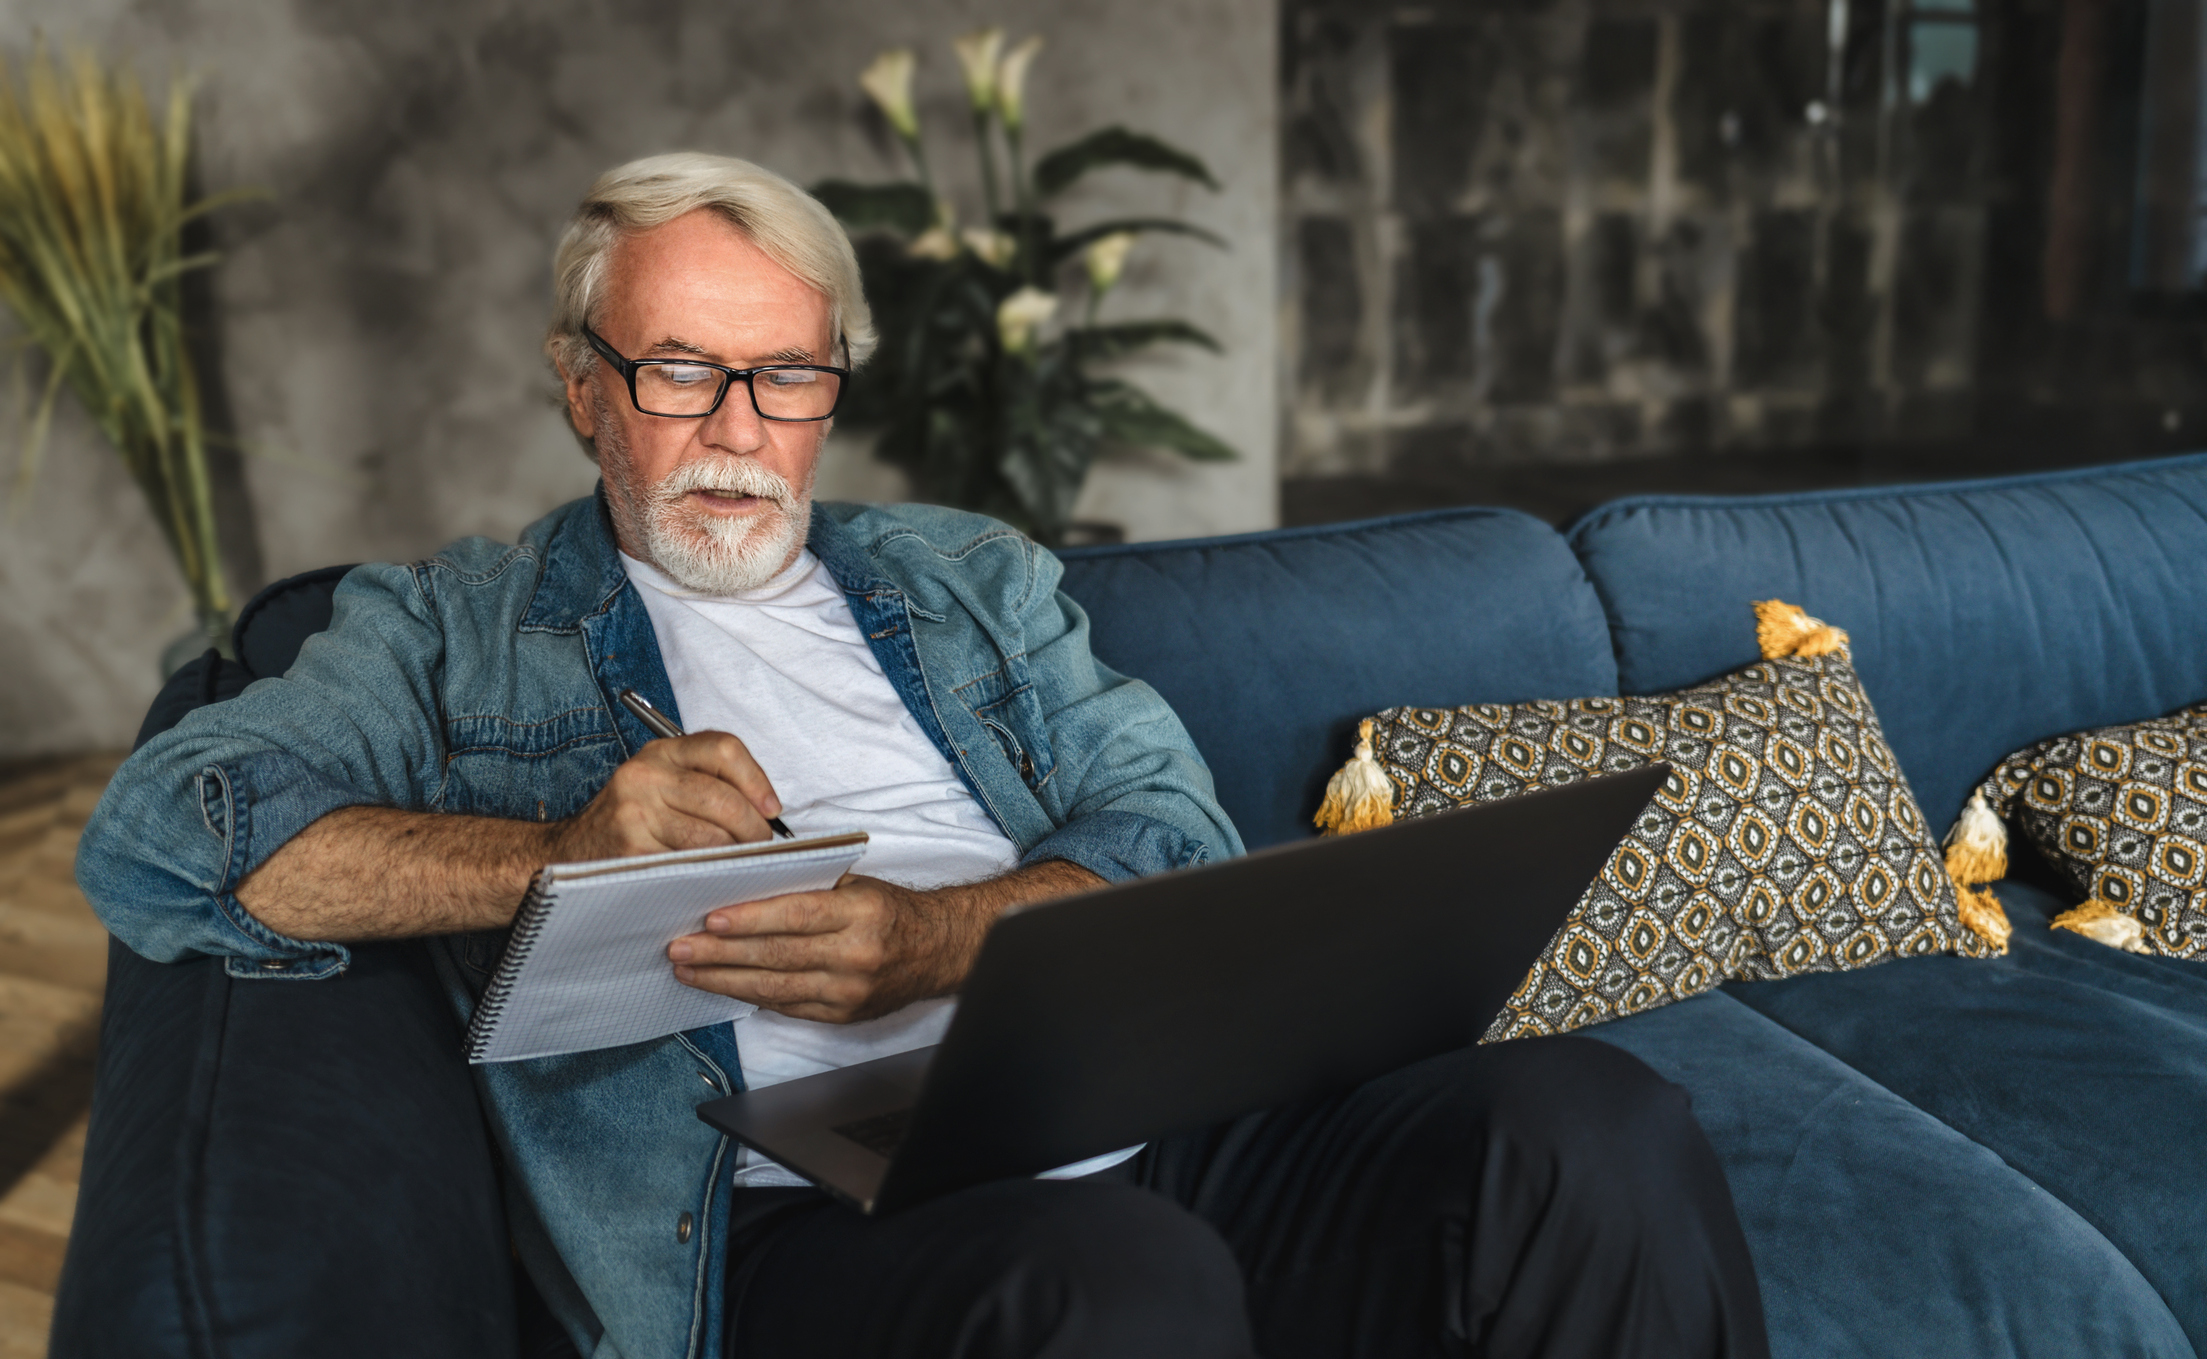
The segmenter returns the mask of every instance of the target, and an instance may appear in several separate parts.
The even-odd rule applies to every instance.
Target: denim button
[[[719,1090],[718,1084],[708,1072],[701,1070],[698,1073],[702,1081],[715,1090]]]
[[[686,1211],[679,1215],[675,1233],[678,1243],[686,1244],[690,1240],[693,1230],[694,1220],[692,1214]]]
[[[271,971],[277,971],[286,970],[289,965],[285,960],[262,960],[259,965],[262,970]]]

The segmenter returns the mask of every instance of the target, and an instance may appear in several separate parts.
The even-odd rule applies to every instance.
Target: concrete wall
[[[1888,93],[1876,70],[1846,71],[1879,55],[1880,15],[1860,4],[1844,11],[1857,32],[1830,33],[1826,0],[1766,0],[1711,8],[1684,0],[1567,0],[1534,9],[1479,2],[1378,8],[1330,0],[1289,0],[1290,119],[1286,147],[1300,346],[1288,467],[1292,475],[1379,471],[1397,466],[1605,460],[1677,450],[1800,444],[1898,424],[1936,435],[1968,422],[1985,221],[1971,153],[1985,109],[1983,81],[1949,79],[1929,101],[1879,105]],[[1935,149],[1943,131],[1961,162],[1889,167],[1891,156]]]
[[[578,0],[166,0],[18,0],[0,13],[0,49],[20,55],[36,33],[130,55],[151,78],[180,67],[202,78],[200,148],[208,187],[264,186],[268,201],[224,214],[215,231],[226,258],[212,281],[225,390],[247,449],[229,506],[241,598],[263,580],[334,561],[415,556],[464,533],[507,537],[548,507],[588,490],[594,475],[552,408],[539,356],[551,247],[572,203],[600,169],[635,156],[684,146],[743,155],[797,178],[887,178],[902,171],[853,78],[879,48],[909,44],[922,50],[921,92],[936,165],[971,183],[964,114],[949,38],[986,22],[1049,39],[1029,91],[1032,145],[1042,150],[1111,121],[1167,136],[1203,156],[1226,186],[1221,194],[1116,172],[1079,191],[1061,215],[1076,224],[1108,211],[1182,213],[1235,243],[1225,255],[1176,240],[1143,246],[1112,305],[1120,317],[1181,314],[1227,340],[1228,354],[1140,364],[1131,375],[1245,453],[1239,464],[1197,469],[1161,457],[1127,456],[1098,467],[1079,511],[1153,538],[1260,528],[1276,521],[1274,354],[1277,84],[1275,0],[1075,0],[1023,7],[964,0],[607,4]],[[113,458],[70,410],[28,510],[0,529],[0,640],[15,656],[13,683],[0,690],[0,755],[126,744],[154,687],[157,653],[190,619],[155,530]],[[822,493],[893,495],[896,483],[853,440],[836,441]]]
[[[1282,462],[1291,512],[1381,508],[1343,495],[1346,485],[1376,480],[1450,499],[1495,497],[1513,482],[1628,489],[1631,464],[1663,464],[1664,489],[1756,489],[1719,463],[1759,462],[1769,490],[1873,467],[1875,476],[1960,475],[2196,447],[2207,422],[2207,314],[2185,266],[2197,257],[2199,45],[2182,48],[2166,78],[2143,79],[2149,14],[2189,12],[2140,0],[2028,0],[1970,6],[1877,0],[1560,0],[1529,6],[1498,0],[1285,0],[1283,7],[1283,339],[1291,374]],[[2182,296],[2153,296],[2133,274],[2133,193],[2173,206]],[[2140,118],[2187,130],[2171,173],[2136,159]],[[2167,108],[2141,115],[2141,85]]]

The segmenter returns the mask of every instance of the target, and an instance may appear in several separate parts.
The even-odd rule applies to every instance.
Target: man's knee
[[[968,1192],[1005,1198],[985,1236],[968,1244],[974,1267],[993,1281],[975,1300],[962,1329],[976,1339],[989,1336],[973,1353],[1115,1355],[1167,1353],[1241,1358],[1250,1348],[1243,1280],[1232,1250],[1210,1225],[1161,1196],[1115,1180],[1040,1185],[1018,1182]]]
[[[1609,1044],[1576,1035],[1482,1045],[1445,1055],[1386,1078],[1381,1105],[1366,1112],[1411,1128],[1397,1144],[1420,1174],[1440,1175],[1465,1195],[1484,1196],[1507,1184],[1509,1193],[1538,1192],[1586,1202],[1631,1199],[1666,1200],[1707,1179],[1715,1159],[1684,1091],[1664,1080],[1637,1058]]]
[[[1722,1167],[1681,1088],[1663,1079],[1634,1055],[1595,1038],[1564,1036],[1499,1045],[1491,1129],[1526,1180],[1512,1191],[1490,1183],[1524,1259],[1567,1260],[1580,1298],[1570,1305],[1583,1352],[1619,1352],[1623,1337],[1636,1336],[1648,1352],[1767,1355],[1756,1278]],[[1492,1325],[1530,1345],[1530,1336],[1548,1333],[1549,1321],[1520,1308],[1495,1306]],[[1466,1292],[1500,1300],[1506,1289],[1490,1279]],[[1515,1345],[1496,1342],[1493,1352],[1510,1353]]]
[[[1705,1138],[1692,1113],[1688,1096],[1630,1053],[1593,1038],[1570,1035],[1497,1044],[1480,1051],[1487,1062],[1488,1120],[1492,1133],[1552,1149],[1556,1155],[1575,1160],[1589,1157],[1622,1170],[1651,1159],[1659,1163],[1705,1144]]]

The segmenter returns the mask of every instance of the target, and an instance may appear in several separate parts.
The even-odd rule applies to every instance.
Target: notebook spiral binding
[[[469,1062],[479,1061],[487,1053],[493,1034],[518,982],[521,971],[549,915],[549,895],[546,870],[540,869],[534,874],[498,968],[475,1009],[468,1028],[466,1057]]]

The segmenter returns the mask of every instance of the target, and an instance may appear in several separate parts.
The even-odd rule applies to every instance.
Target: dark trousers
[[[882,1219],[867,1218],[808,1189],[739,1191],[733,1222],[729,1307],[730,1352],[742,1359],[843,1356],[980,1359],[1192,1356],[1353,1359],[1369,1356],[1762,1356],[1768,1353],[1753,1268],[1720,1167],[1683,1094],[1627,1053],[1594,1040],[1565,1037],[1470,1048],[1406,1068],[1340,1097],[1274,1110],[1154,1143],[1127,1165],[1080,1181],[1005,1181],[957,1193]]]

